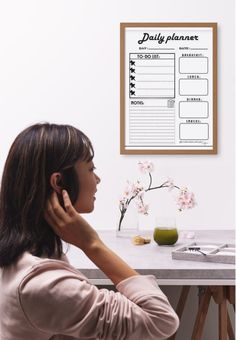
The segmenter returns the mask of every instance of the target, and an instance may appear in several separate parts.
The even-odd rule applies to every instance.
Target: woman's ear
[[[62,183],[62,177],[61,173],[57,172],[56,172],[52,174],[50,178],[50,183],[52,187],[57,193],[61,194],[63,188]]]

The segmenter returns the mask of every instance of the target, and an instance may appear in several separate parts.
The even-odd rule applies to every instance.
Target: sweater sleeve
[[[178,318],[167,299],[158,286],[154,276],[134,276],[120,282],[116,287],[118,292],[110,291],[106,289],[99,289],[74,271],[64,268],[52,268],[48,266],[43,266],[34,270],[24,278],[19,287],[18,292],[20,305],[29,324],[38,330],[51,336],[55,334],[61,334],[80,339],[129,340],[134,340],[141,339],[150,340],[165,339],[174,333],[178,327]]]

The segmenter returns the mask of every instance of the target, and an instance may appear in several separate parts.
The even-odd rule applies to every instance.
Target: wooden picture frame
[[[217,154],[217,23],[120,23],[120,154]]]

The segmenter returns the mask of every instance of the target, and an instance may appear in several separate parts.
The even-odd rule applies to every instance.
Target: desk
[[[141,274],[146,275],[151,274],[156,276],[159,285],[196,285],[221,285],[234,285],[235,272],[234,265],[217,263],[188,261],[172,260],[171,254],[172,250],[180,247],[187,242],[198,241],[224,243],[234,243],[234,230],[220,231],[222,230],[212,231],[195,231],[195,240],[189,240],[179,241],[173,246],[159,246],[152,240],[150,244],[140,246],[136,246],[132,244],[130,239],[116,237],[115,231],[97,231],[104,242],[108,246],[133,268]],[[93,284],[102,285],[112,285],[112,283],[101,270],[96,267],[84,254],[84,253],[71,245],[67,255],[71,264],[82,272]],[[147,231],[145,235],[152,235],[152,231]]]
[[[101,238],[106,244],[133,268],[141,274],[146,275],[151,274],[156,276],[159,285],[166,285],[183,286],[182,290],[176,311],[181,320],[183,311],[189,292],[190,286],[199,286],[200,295],[198,312],[196,318],[193,330],[192,340],[200,340],[211,297],[219,306],[219,340],[227,340],[227,331],[230,339],[235,339],[229,319],[227,309],[227,300],[234,306],[235,265],[229,264],[173,260],[171,256],[171,251],[182,246],[185,242],[190,243],[193,241],[202,242],[234,243],[235,237],[233,230],[199,230],[195,232],[195,240],[180,240],[173,246],[159,246],[152,240],[150,244],[140,246],[136,246],[132,244],[130,239],[116,237],[115,231],[98,231]],[[67,255],[71,264],[82,272],[85,276],[89,278],[90,282],[97,285],[113,285],[103,272],[99,269],[85,256],[83,252],[75,247],[70,246]],[[152,236],[152,231],[147,231],[143,234]],[[175,335],[171,339],[175,339]]]

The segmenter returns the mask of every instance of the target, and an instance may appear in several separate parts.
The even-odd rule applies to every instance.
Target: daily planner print
[[[216,61],[213,33],[216,24],[205,26],[155,26],[132,26],[121,24],[122,39],[121,52],[121,59],[122,83],[121,90],[122,99],[121,103],[123,131],[121,136],[123,153],[132,153],[132,151],[160,153],[171,151],[175,153],[214,153],[216,126],[216,91],[216,81],[214,73],[214,68]]]

